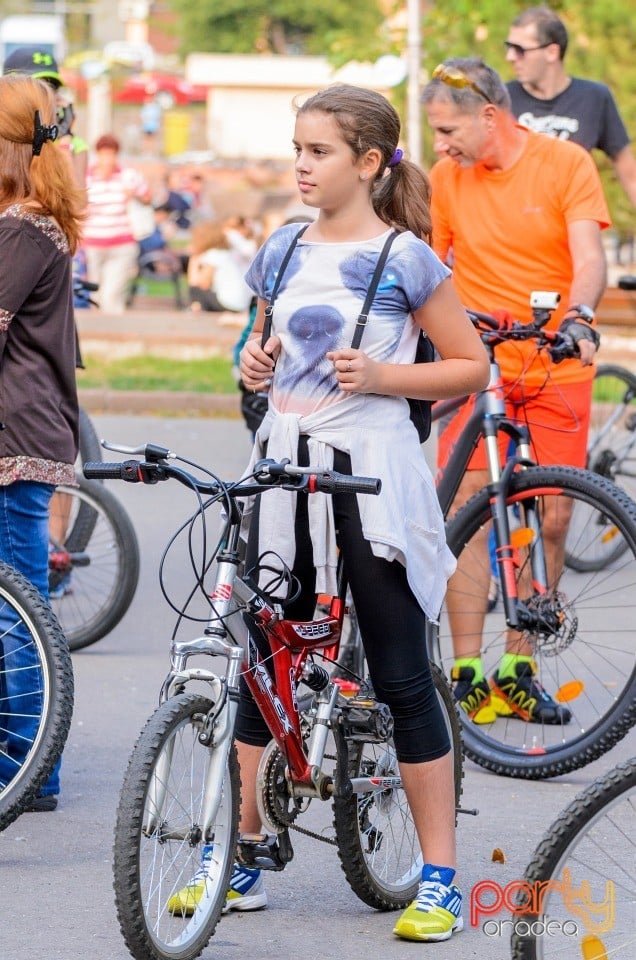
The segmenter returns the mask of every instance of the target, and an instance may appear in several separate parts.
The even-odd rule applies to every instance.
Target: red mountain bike
[[[235,484],[196,477],[169,462],[175,455],[151,444],[135,450],[118,447],[119,452],[144,455],[146,460],[85,465],[86,476],[150,483],[173,478],[197,491],[201,507],[184,526],[192,543],[194,524],[215,504],[223,504],[227,515],[224,533],[214,551],[215,573],[209,586],[204,583],[212,562],[203,556],[195,585],[206,606],[205,627],[198,636],[172,640],[170,669],[162,689],[161,704],[140,735],[130,761],[121,792],[114,843],[114,882],[119,920],[126,943],[136,960],[190,959],[198,955],[213,933],[225,903],[231,869],[237,857],[246,866],[280,871],[294,856],[289,834],[294,828],[323,840],[295,823],[313,800],[333,802],[334,843],[351,889],[367,904],[382,911],[403,908],[414,899],[423,859],[404,792],[392,740],[393,717],[367,686],[354,698],[344,698],[320,661],[335,661],[345,612],[346,582],[340,569],[338,596],[332,598],[328,615],[309,622],[286,620],[283,606],[240,574],[239,534],[243,509],[237,499],[281,487],[305,494],[344,492],[377,495],[380,481],[263,459],[252,476]],[[240,779],[233,739],[240,675],[245,678],[273,738],[262,759],[257,780],[259,809],[268,835],[238,839]],[[461,793],[462,759],[459,724],[450,689],[438,670],[434,670],[436,689],[450,735],[455,765],[456,804]],[[170,901],[198,870],[204,845],[213,848],[202,896],[190,910],[169,908]],[[242,615],[269,640],[272,655],[264,661],[251,639],[244,643],[245,624]],[[206,693],[190,692],[203,683]]]

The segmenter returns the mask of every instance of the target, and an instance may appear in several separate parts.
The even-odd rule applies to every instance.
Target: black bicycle
[[[588,446],[588,469],[612,480],[632,498],[636,499],[636,375],[624,367],[616,364],[602,364],[597,367],[594,381],[593,400]],[[581,571],[603,569],[621,556],[627,548],[624,541],[617,530],[604,524],[600,517],[594,521],[599,529],[596,554],[581,557],[570,549],[566,556],[566,563],[573,568]],[[622,289],[636,291],[636,276],[619,277],[618,286]]]
[[[532,459],[528,426],[506,418],[496,346],[506,341],[531,341],[562,356],[576,354],[572,341],[557,332],[544,329],[554,307],[537,306],[532,324],[513,323],[504,330],[494,316],[468,311],[491,357],[491,382],[477,397],[473,412],[437,481],[437,493],[446,518],[478,441],[485,439],[490,482],[446,523],[447,542],[458,560],[472,554],[481,584],[465,575],[456,575],[447,593],[455,610],[455,633],[462,632],[462,621],[481,625],[483,670],[488,678],[497,670],[510,635],[524,641],[532,651],[538,680],[570,712],[570,721],[551,725],[531,720],[525,713],[501,706],[495,720],[479,723],[462,713],[464,748],[469,758],[497,774],[532,779],[550,778],[581,767],[605,753],[629,731],[636,720],[636,649],[632,640],[636,609],[636,504],[609,479],[591,471],[562,466],[541,467]],[[429,656],[449,677],[454,660],[453,638],[446,604],[437,624],[429,624]],[[567,529],[566,553],[579,558],[581,568],[546,569],[545,525],[546,519]],[[483,607],[483,580],[491,580],[484,532],[494,530],[501,599],[489,613]],[[339,674],[361,680],[359,635],[353,644],[342,651]],[[594,562],[608,529],[623,540],[624,549],[601,569]],[[435,404],[432,419],[438,420],[462,406],[464,398]],[[508,436],[514,452],[502,468],[496,441],[501,432]]]
[[[58,486],[50,504],[49,539],[49,588],[51,605],[64,631],[70,650],[75,651],[93,644],[102,638],[118,624],[130,607],[138,586],[140,557],[138,540],[132,523],[125,509],[115,496],[99,482],[77,476],[77,486]]]

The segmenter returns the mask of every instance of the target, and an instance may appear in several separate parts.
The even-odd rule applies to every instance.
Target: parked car
[[[116,103],[135,104],[142,104],[151,99],[159,103],[163,109],[169,109],[175,106],[207,101],[208,86],[189,84],[183,77],[176,74],[162,73],[153,71],[135,74],[128,77],[120,83],[114,84],[113,99]]]

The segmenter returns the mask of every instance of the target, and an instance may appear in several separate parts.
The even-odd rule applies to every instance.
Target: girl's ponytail
[[[388,172],[380,172],[374,190],[372,198],[375,211],[382,220],[404,230],[409,230],[415,235],[430,244],[432,239],[432,223],[430,211],[431,186],[428,176],[418,165],[402,157],[397,164],[388,168]]]

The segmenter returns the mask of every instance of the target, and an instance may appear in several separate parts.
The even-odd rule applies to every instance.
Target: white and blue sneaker
[[[225,905],[222,912],[227,913],[233,910],[240,911],[251,911],[267,907],[268,901],[260,869],[250,869],[235,863]]]
[[[267,897],[261,875],[261,871],[248,869],[235,864],[232,873],[226,901],[222,912],[225,914],[231,910],[248,911],[267,907]],[[174,894],[168,901],[167,910],[175,916],[191,917],[203,895],[213,857],[213,844],[203,846],[200,866],[188,884]]]
[[[430,864],[425,864],[422,870],[422,878],[416,898],[400,917],[393,930],[394,935],[412,941],[441,941],[449,939],[456,932],[463,930],[463,920],[461,916],[462,898],[461,892],[452,882],[455,872],[452,868],[440,867]]]

